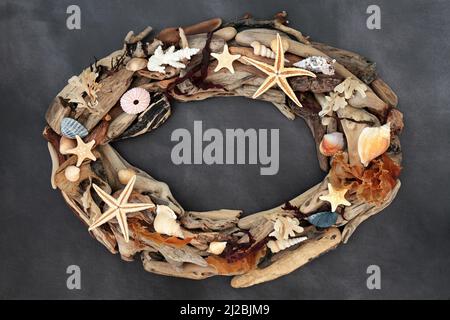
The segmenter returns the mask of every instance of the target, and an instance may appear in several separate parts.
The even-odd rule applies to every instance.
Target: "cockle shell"
[[[175,236],[183,239],[184,237],[183,233],[179,224],[177,218],[176,214],[167,206],[162,205],[158,205],[156,210],[157,214],[153,225],[156,232],[166,235],[171,236]]]
[[[142,88],[137,87],[127,91],[121,98],[120,101],[121,108],[128,114],[137,114],[145,110],[149,106],[150,102],[150,95],[148,91]]]
[[[64,155],[66,155],[68,150],[75,148],[77,144],[76,140],[68,138],[64,136],[62,136],[60,140],[59,149],[60,153]]]
[[[126,185],[136,173],[133,169],[129,168],[125,169],[122,169],[118,171],[118,178],[120,183]]]
[[[343,150],[345,145],[345,142],[343,133],[339,132],[332,132],[334,133],[325,134],[323,137],[321,142],[319,146],[319,149],[322,154],[326,156],[331,156],[338,152]]]
[[[372,160],[386,152],[389,147],[390,143],[390,123],[386,123],[385,125],[378,127],[367,127],[363,129],[358,139],[358,153],[361,163],[366,167],[370,162]]]
[[[224,250],[226,246],[227,242],[225,241],[223,242],[211,242],[207,251],[209,253],[215,254],[216,255],[220,255]]]
[[[61,124],[61,133],[66,137],[71,139],[75,139],[77,135],[81,137],[82,138],[86,137],[88,134],[88,130],[80,123],[74,119],[66,117],[62,119]]]
[[[133,58],[126,64],[126,69],[130,71],[137,71],[146,68],[147,64],[147,59],[141,58],[135,58],[137,57]]]
[[[75,166],[69,166],[65,169],[64,173],[67,180],[71,182],[75,182],[79,180],[80,176],[80,168],[79,168]]]
[[[293,246],[297,244],[306,240],[307,240],[307,237],[300,237],[296,238],[293,238],[285,240],[279,240],[273,241],[275,240],[270,240],[267,244],[267,245],[272,252],[272,253],[276,253],[283,250]]]

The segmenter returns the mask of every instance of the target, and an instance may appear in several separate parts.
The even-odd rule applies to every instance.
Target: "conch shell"
[[[370,162],[372,160],[386,152],[389,147],[390,143],[390,123],[386,123],[385,125],[378,127],[368,127],[363,129],[358,139],[358,152],[360,159],[361,163],[366,167]]]
[[[343,133],[339,132],[332,132],[334,133],[325,134],[319,146],[319,149],[322,154],[326,156],[332,156],[339,151],[343,150],[345,145],[345,141]]]
[[[297,244],[306,240],[307,240],[307,237],[300,237],[296,238],[293,238],[285,240],[279,240],[273,241],[275,240],[270,240],[267,244],[267,245],[272,252],[272,253],[276,253],[283,250],[293,246]]]
[[[181,227],[177,221],[177,217],[175,213],[167,206],[162,205],[158,205],[156,210],[157,214],[153,225],[156,232],[166,235],[171,236],[175,236],[184,239],[184,236]]]

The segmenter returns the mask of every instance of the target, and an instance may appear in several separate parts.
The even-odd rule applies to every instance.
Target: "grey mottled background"
[[[450,1],[346,1],[328,0],[292,1],[169,0],[159,1],[84,1],[11,1],[0,0],[0,29],[2,33],[0,44],[1,149],[0,166],[0,298],[109,299],[178,299],[185,298],[238,299],[401,298],[450,298],[449,251],[450,230],[449,193],[450,82],[449,67]],[[199,282],[158,276],[144,272],[140,262],[127,263],[112,255],[88,235],[86,228],[75,218],[58,193],[49,187],[50,159],[41,132],[45,124],[44,115],[48,105],[70,76],[77,74],[96,57],[101,57],[120,47],[122,39],[129,30],[138,31],[149,24],[158,30],[164,27],[189,24],[215,16],[230,20],[249,12],[260,18],[269,18],[279,10],[287,10],[292,24],[316,40],[358,52],[377,62],[380,75],[399,94],[401,110],[405,113],[406,128],[402,137],[404,159],[403,185],[395,202],[388,208],[362,225],[349,243],[281,279],[248,289],[232,289],[227,278],[214,278]],[[242,208],[248,213],[277,205],[304,191],[323,178],[315,158],[312,140],[302,120],[289,122],[270,105],[245,99],[231,98],[175,105],[173,115],[163,127],[153,133],[114,145],[129,161],[172,186],[173,193],[186,209]],[[170,160],[170,133],[176,128],[185,127],[191,129],[194,120],[203,120],[205,128],[280,128],[280,170],[277,176],[260,176],[258,166],[173,166]],[[82,30],[72,32],[65,27],[66,9],[69,4],[78,4],[82,11]],[[82,271],[82,291],[66,290],[66,266],[78,264]],[[382,290],[369,291],[366,287],[366,267],[372,264],[380,265],[382,272]],[[382,29],[374,31],[366,29],[366,9],[369,4],[379,4],[382,12]]]

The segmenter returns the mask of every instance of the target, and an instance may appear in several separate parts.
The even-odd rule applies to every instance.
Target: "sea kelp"
[[[338,188],[348,188],[356,194],[356,197],[368,202],[376,204],[380,204],[392,190],[396,186],[396,181],[400,174],[401,168],[390,157],[385,154],[374,160],[370,164],[366,169],[361,166],[353,166],[348,163],[348,157],[346,153],[339,153],[334,156],[332,163],[329,177],[332,185]]]

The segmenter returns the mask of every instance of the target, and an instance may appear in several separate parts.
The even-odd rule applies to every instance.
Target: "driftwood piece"
[[[133,72],[129,71],[125,69],[121,69],[103,80],[100,83],[102,87],[98,93],[98,103],[95,107],[97,112],[95,113],[84,112],[78,120],[81,123],[89,130],[95,127],[99,122],[117,102],[130,85],[132,80]]]
[[[308,36],[307,38],[299,31],[294,29],[287,26],[287,14],[285,10],[281,12],[276,14],[272,20],[258,20],[248,15],[241,19],[236,20],[228,23],[223,26],[225,27],[230,26],[234,27],[238,29],[249,28],[273,28],[290,35],[294,37],[299,41],[305,44],[309,44]]]
[[[322,43],[314,42],[313,41],[312,46],[317,49],[334,59],[343,66],[360,79],[367,84],[371,84],[377,77],[376,67],[376,63],[370,61],[366,58],[356,53],[352,52],[346,50],[333,47]]]
[[[378,96],[378,97],[386,103],[391,107],[395,108],[398,104],[398,98],[394,91],[380,78],[376,78],[376,79],[372,81],[370,85],[373,90]]]
[[[368,204],[366,210],[356,216],[346,224],[343,230],[342,235],[342,239],[343,243],[346,243],[359,225],[370,217],[380,212],[392,203],[396,196],[400,188],[401,184],[400,180],[398,180],[396,185],[389,195],[384,201],[381,205],[376,206]]]
[[[182,27],[183,31],[186,36],[198,34],[211,32],[219,28],[222,23],[222,19],[218,18],[214,18],[209,20],[204,21],[191,25]],[[173,45],[180,41],[180,35],[177,27],[171,27],[163,29],[163,30],[155,37],[165,43]]]
[[[171,114],[171,107],[169,102],[166,96],[162,93],[158,93],[153,95],[151,104],[137,117],[137,121],[133,124],[128,127],[117,139],[123,139],[137,136],[158,128],[161,125],[168,119]]]
[[[195,48],[201,50],[205,47],[207,40],[208,37],[206,33],[201,33],[203,34],[198,34],[190,36],[187,37],[189,48]],[[209,47],[211,51],[212,52],[217,53],[221,53],[223,50],[225,42],[224,39],[221,38],[217,36],[213,35],[211,39]]]
[[[214,276],[218,274],[216,269],[211,266],[202,267],[194,264],[184,264],[180,267],[175,267],[167,262],[159,261],[152,259],[149,252],[143,252],[141,257],[142,257],[143,266],[146,271],[154,273],[161,275],[177,277],[190,279],[197,280],[205,279]]]
[[[326,252],[331,250],[338,246],[341,241],[341,234],[338,228],[329,228],[323,235],[322,237],[316,240],[306,241],[301,244],[298,248],[289,252],[269,266],[262,269],[257,268],[242,275],[236,276],[232,279],[231,284],[233,288],[240,288],[249,287],[261,283],[273,280],[290,273]]]
[[[325,93],[333,91],[336,86],[341,83],[344,79],[338,76],[330,76],[322,74],[317,74],[316,78],[301,76],[303,77],[297,77],[290,79],[290,83],[293,90],[303,92],[310,91],[314,93]]]
[[[181,221],[183,226],[188,229],[201,229],[206,231],[211,230],[217,231],[226,229],[231,228],[236,226],[240,215],[243,212],[239,210],[232,210],[222,209],[213,211],[201,212],[189,211],[182,217]]]
[[[347,143],[347,147],[349,156],[349,161],[352,166],[362,166],[362,164],[358,152],[358,139],[361,133],[364,128],[368,127],[368,125],[364,123],[358,123],[344,118],[341,122],[343,128]]]

